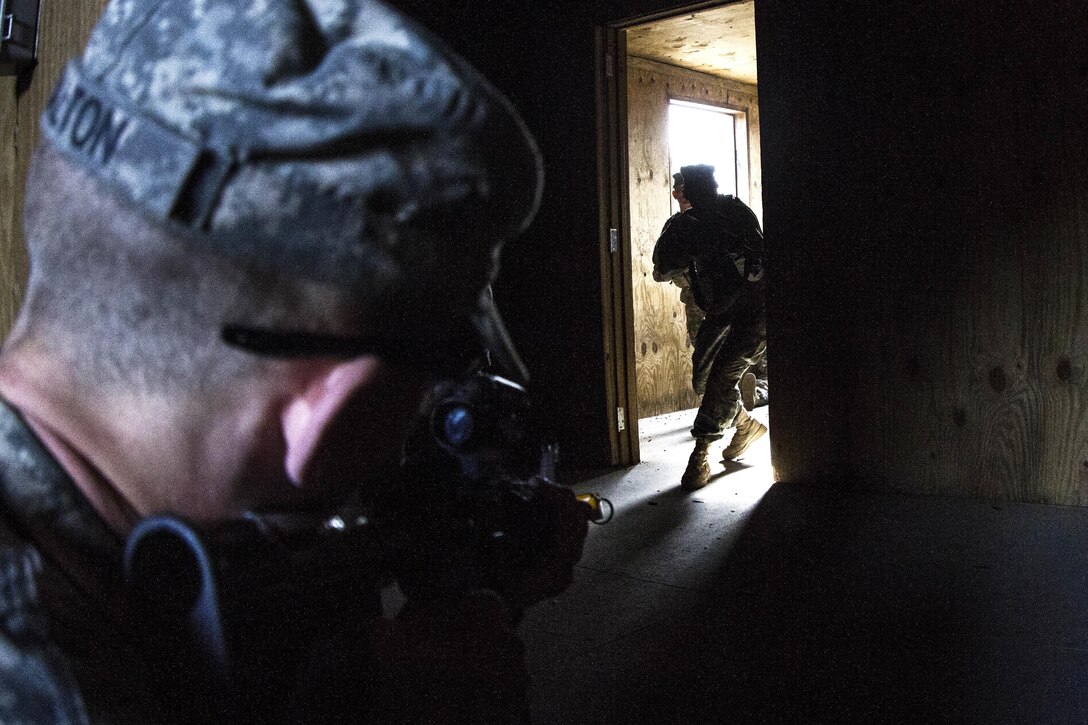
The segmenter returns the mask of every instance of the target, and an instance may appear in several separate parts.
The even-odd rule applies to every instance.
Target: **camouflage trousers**
[[[726,429],[732,426],[741,408],[738,382],[748,369],[762,360],[766,353],[766,317],[762,299],[742,299],[738,300],[727,314],[708,314],[700,325],[694,346],[692,386],[695,392],[703,396],[691,433],[693,437],[714,440],[722,438]]]

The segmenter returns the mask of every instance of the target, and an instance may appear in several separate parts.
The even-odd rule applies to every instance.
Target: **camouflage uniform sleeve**
[[[687,271],[693,256],[686,238],[686,231],[692,219],[684,213],[679,213],[674,215],[666,222],[656,243],[653,254],[653,277],[655,281],[661,282],[668,281]]]
[[[41,558],[31,546],[0,546],[0,722],[10,725],[61,725],[90,723],[84,703],[73,675],[66,661],[49,639],[44,617],[39,608],[36,580],[41,567]]]

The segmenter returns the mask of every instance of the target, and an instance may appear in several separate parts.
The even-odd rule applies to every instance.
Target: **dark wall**
[[[1088,141],[1088,48],[1083,41],[1088,5],[1071,0],[1041,6],[1024,0],[989,2],[935,0],[894,3],[787,4],[769,0],[756,3],[763,138],[765,224],[773,263],[770,308],[774,365],[773,446],[776,470],[785,480],[849,480],[865,488],[1078,505],[1088,502],[1088,303]]]
[[[965,33],[962,3],[946,2],[811,4],[804,7],[768,2],[756,3],[763,134],[765,224],[772,261],[770,323],[774,330],[775,456],[780,475],[792,478],[836,480],[849,475],[857,408],[872,404],[861,387],[862,360],[873,343],[886,354],[895,341],[909,339],[903,359],[887,363],[914,370],[930,357],[910,325],[948,303],[939,291],[954,288],[963,251],[964,62],[962,42]]]

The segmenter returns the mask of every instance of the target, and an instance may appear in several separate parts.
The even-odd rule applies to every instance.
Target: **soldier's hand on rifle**
[[[546,539],[541,541],[529,564],[509,586],[507,593],[515,610],[522,610],[544,599],[558,595],[571,584],[574,566],[581,558],[590,516],[590,507],[576,499],[573,491],[560,486],[550,484],[540,486],[537,494],[540,498],[536,507],[540,515],[547,517],[547,526],[541,528],[549,533]]]

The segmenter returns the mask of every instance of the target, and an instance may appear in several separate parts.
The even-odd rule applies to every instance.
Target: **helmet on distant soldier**
[[[684,166],[680,169],[684,180],[684,193],[694,208],[697,208],[711,204],[717,195],[718,185],[714,177],[714,166],[700,164]]]

